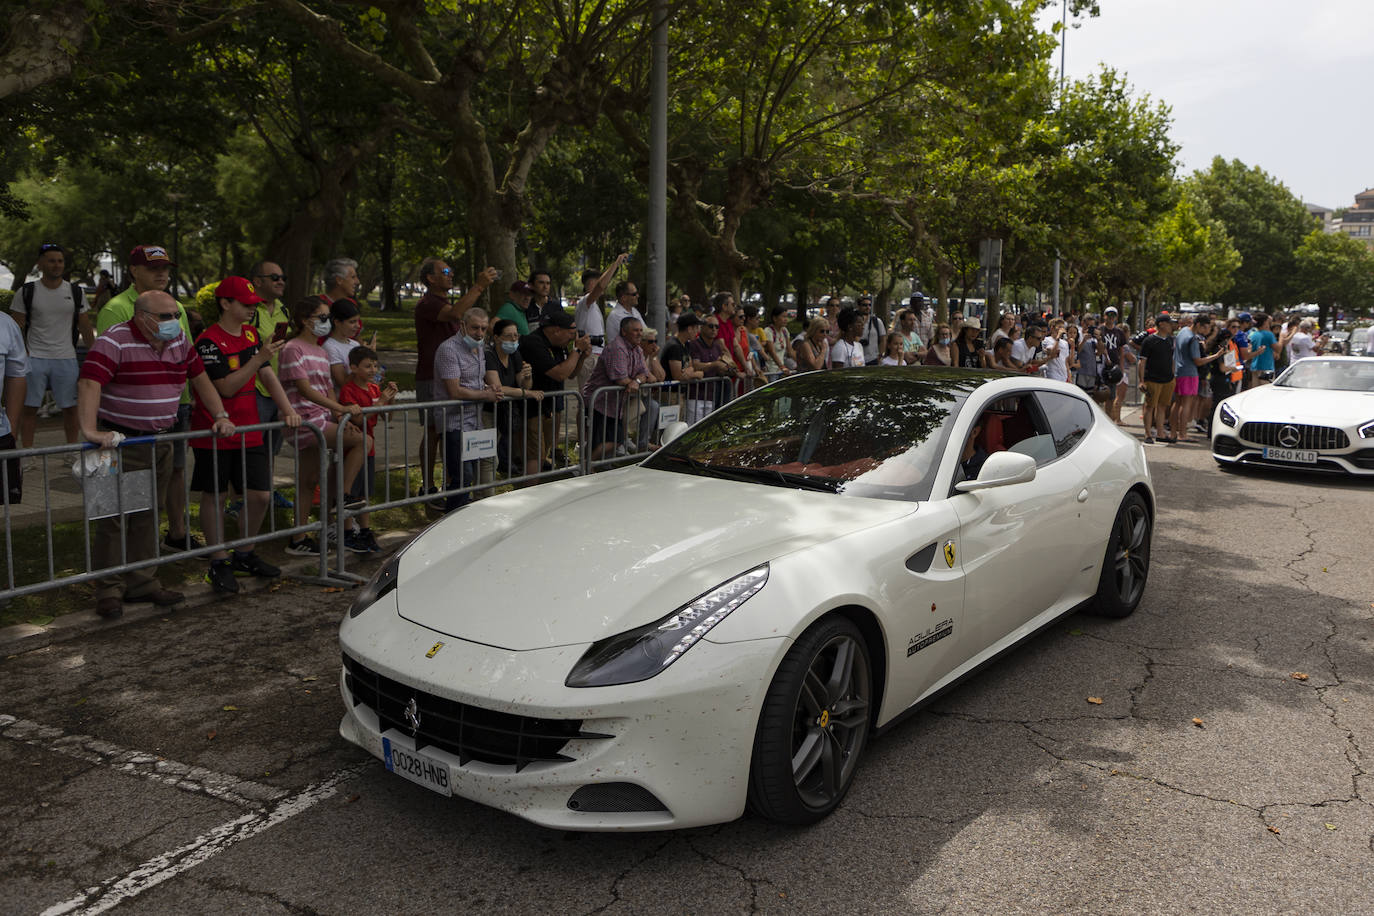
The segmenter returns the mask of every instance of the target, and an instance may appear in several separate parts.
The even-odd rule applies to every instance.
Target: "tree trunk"
[[[393,274],[393,230],[389,219],[384,218],[381,229],[380,252],[382,280],[381,285],[380,308],[383,312],[395,306],[394,294],[395,288]]]
[[[47,83],[70,75],[76,55],[81,52],[89,34],[85,4],[81,2],[68,2],[54,5],[46,9],[34,9],[35,3],[11,15],[7,31],[9,36],[21,36],[19,40],[11,42],[0,62],[0,99],[25,92]]]

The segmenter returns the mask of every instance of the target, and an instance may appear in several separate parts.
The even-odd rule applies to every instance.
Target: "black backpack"
[[[78,282],[70,281],[70,285],[73,303],[73,312],[71,322],[71,340],[74,348],[79,344],[79,324],[80,306],[84,299],[84,295]],[[33,300],[37,281],[29,281],[24,284],[20,292],[25,308],[25,321],[23,329],[23,335],[26,345],[28,330],[32,323]]]

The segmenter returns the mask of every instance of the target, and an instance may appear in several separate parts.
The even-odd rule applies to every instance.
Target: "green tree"
[[[1283,185],[1260,168],[1247,166],[1239,160],[1228,161],[1216,156],[1207,170],[1194,173],[1189,182],[1206,203],[1212,216],[1222,222],[1242,260],[1235,274],[1235,283],[1222,294],[1221,301],[1232,306],[1272,307],[1294,301],[1296,264],[1295,257],[1298,247],[1315,226],[1315,221],[1302,202]]]
[[[1363,243],[1342,233],[1328,233],[1315,228],[1303,238],[1294,254],[1296,272],[1294,286],[1301,299],[1318,303],[1320,324],[1325,328],[1330,308],[1339,306],[1347,312],[1363,313],[1369,311],[1374,290],[1374,257]]]

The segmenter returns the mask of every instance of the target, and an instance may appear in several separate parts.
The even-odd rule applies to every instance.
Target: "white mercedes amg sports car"
[[[1293,362],[1272,384],[1259,386],[1223,400],[1214,411],[1211,442],[1213,456],[1220,466],[1229,469],[1252,465],[1314,471],[1340,472],[1355,475],[1374,475],[1374,359],[1355,357],[1310,357]]]
[[[425,790],[475,800],[547,826],[573,830],[654,830],[725,822],[749,810],[792,825],[816,821],[841,804],[871,737],[1056,618],[1082,607],[1124,617],[1140,602],[1149,566],[1154,499],[1144,451],[1071,385],[1020,375],[941,369],[877,367],[793,375],[729,403],[693,426],[666,429],[667,444],[639,466],[516,491],[471,504],[436,523],[390,560],[361,592],[341,626],[343,735]]]

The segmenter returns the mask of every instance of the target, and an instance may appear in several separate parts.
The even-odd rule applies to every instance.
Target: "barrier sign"
[[[466,461],[490,458],[495,458],[497,453],[497,429],[492,429],[464,431],[462,438],[461,460]]]
[[[658,429],[663,430],[670,424],[679,421],[680,408],[676,405],[670,406],[662,406],[660,410],[658,424]]]

